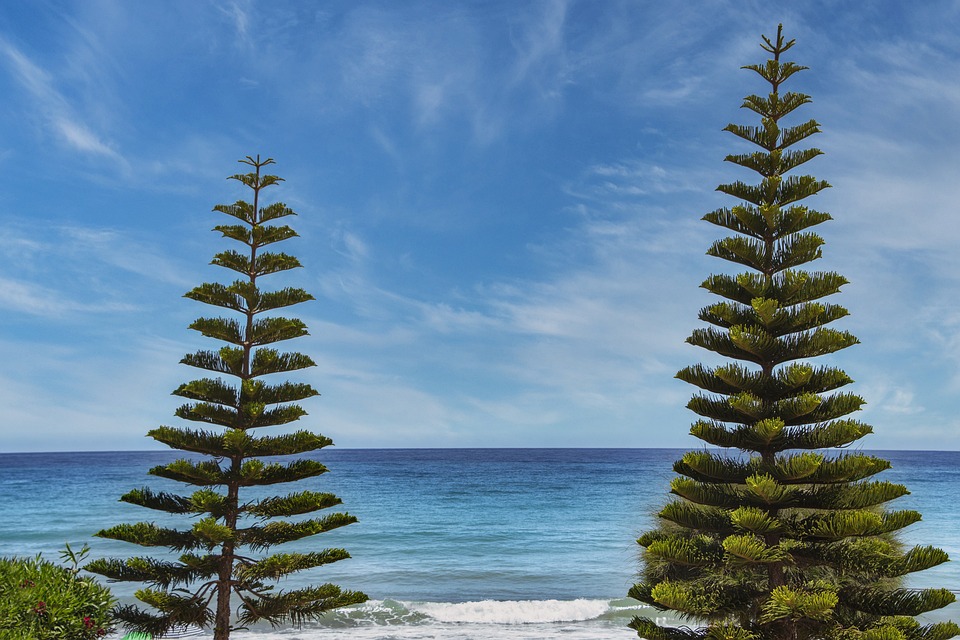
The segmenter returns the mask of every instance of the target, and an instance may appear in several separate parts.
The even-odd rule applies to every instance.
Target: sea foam
[[[627,599],[609,601],[592,599],[503,601],[491,600],[453,603],[447,602],[404,602],[389,599],[372,601],[327,613],[319,624],[311,624],[300,630],[254,629],[236,634],[239,640],[323,640],[348,636],[360,640],[500,640],[507,637],[513,640],[603,640],[636,637],[627,627],[627,621],[645,608],[635,601]]]
[[[624,600],[614,601],[580,599],[576,600],[481,601],[454,603],[429,602],[372,601],[328,614],[319,626],[309,625],[299,630],[254,629],[234,634],[238,640],[330,640],[347,637],[357,640],[509,640],[626,640],[636,637],[636,633],[627,627],[627,622],[643,606]]]
[[[412,611],[420,612],[439,622],[454,623],[504,624],[509,625],[537,623],[576,622],[598,618],[610,609],[609,601],[581,599],[566,601],[552,600],[498,601],[490,600],[474,602],[452,603],[407,603],[407,607]]]

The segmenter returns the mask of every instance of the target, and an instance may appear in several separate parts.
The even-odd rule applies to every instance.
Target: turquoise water
[[[628,638],[636,636],[623,626],[634,614],[658,615],[624,598],[637,570],[635,537],[652,524],[652,515],[666,499],[672,464],[682,450],[529,449],[329,450],[317,455],[332,471],[302,487],[335,492],[345,501],[342,509],[359,517],[359,523],[287,546],[290,550],[321,547],[345,547],[354,557],[280,584],[291,587],[327,581],[368,593],[371,603],[330,617],[324,625],[299,631],[263,629],[236,635],[251,640],[340,638],[349,626],[349,637],[375,639],[453,638],[483,640],[489,638]],[[0,454],[0,556],[43,554],[54,560],[65,542],[91,545],[93,556],[128,556],[140,550],[131,545],[91,537],[96,530],[119,523],[147,520],[181,526],[187,521],[118,502],[119,495],[139,486],[179,492],[184,486],[146,475],[146,469],[176,457],[174,452],[135,452]],[[936,544],[960,560],[960,452],[879,452],[895,466],[881,477],[906,484],[912,493],[892,505],[921,511],[925,520],[909,528],[903,537],[909,544]],[[917,575],[912,585],[960,588],[960,568],[956,561]],[[129,598],[135,585],[112,585],[117,594]],[[934,617],[960,618],[957,604]]]

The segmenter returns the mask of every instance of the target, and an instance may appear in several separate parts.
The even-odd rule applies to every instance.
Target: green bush
[[[111,610],[116,602],[109,590],[91,578],[79,575],[79,563],[87,553],[87,546],[76,554],[68,545],[62,555],[70,566],[65,567],[43,560],[39,555],[33,559],[17,558],[0,558],[0,640],[94,640],[103,637],[112,630]]]

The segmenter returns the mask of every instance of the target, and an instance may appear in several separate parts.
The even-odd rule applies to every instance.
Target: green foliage
[[[210,428],[156,427],[147,434],[172,448],[198,455],[150,468],[149,474],[197,487],[186,495],[154,491],[147,487],[133,490],[121,497],[121,501],[166,513],[195,516],[190,527],[178,530],[149,523],[121,524],[101,531],[96,535],[148,547],[166,547],[181,554],[175,562],[139,556],[125,560],[100,559],[86,567],[113,580],[147,583],[135,596],[150,608],[128,605],[116,609],[116,617],[132,630],[158,635],[195,625],[213,628],[215,640],[226,640],[234,629],[262,620],[278,625],[287,622],[299,625],[337,607],[363,602],[367,596],[331,585],[277,593],[268,582],[350,557],[343,549],[328,549],[305,554],[281,553],[258,558],[249,555],[356,522],[356,518],[344,512],[290,522],[279,518],[309,514],[341,504],[335,495],[309,490],[246,501],[240,499],[242,489],[308,480],[328,472],[318,460],[264,461],[263,457],[288,456],[316,451],[333,443],[329,438],[303,430],[273,436],[259,434],[258,429],[286,424],[307,414],[298,403],[319,394],[310,384],[295,382],[266,383],[261,376],[302,370],[315,364],[306,354],[279,351],[269,345],[307,335],[307,327],[300,319],[261,314],[314,299],[300,288],[260,289],[263,278],[302,266],[295,256],[262,248],[298,236],[291,227],[267,222],[296,214],[282,203],[261,206],[261,190],[282,180],[260,171],[274,161],[247,158],[241,162],[253,168],[253,172],[231,176],[253,191],[253,203],[242,201],[213,208],[243,223],[214,226],[224,238],[244,244],[240,251],[229,249],[216,254],[211,263],[242,276],[230,284],[202,283],[184,296],[232,312],[239,317],[199,317],[189,327],[204,336],[227,343],[216,350],[203,350],[183,356],[182,363],[217,375],[184,382],[172,393],[188,401],[174,412],[180,419],[207,424]]]
[[[79,575],[79,565],[88,553],[87,546],[76,552],[67,544],[61,556],[69,566],[60,566],[42,559],[39,555],[33,559],[11,558],[0,559],[0,637],[11,640],[92,640],[103,637],[113,629],[112,609],[115,601],[108,589],[91,578]]]
[[[701,286],[721,299],[701,310],[698,317],[710,326],[695,329],[686,341],[730,360],[714,368],[699,364],[682,369],[676,376],[700,389],[686,406],[701,417],[691,426],[691,434],[721,451],[691,451],[675,463],[670,492],[678,497],[659,512],[660,526],[638,538],[643,560],[642,578],[629,595],[654,607],[703,624],[698,629],[662,627],[647,618],[636,618],[630,625],[648,640],[809,640],[823,638],[850,640],[944,640],[960,632],[953,622],[921,627],[912,617],[954,602],[954,594],[942,589],[910,590],[899,588],[898,578],[948,561],[947,554],[931,546],[904,550],[894,534],[921,519],[919,512],[887,510],[885,504],[908,493],[905,486],[871,478],[890,467],[890,462],[866,454],[834,452],[873,432],[870,426],[848,417],[862,408],[865,400],[841,389],[853,380],[839,368],[813,365],[808,360],[859,344],[855,335],[826,326],[847,316],[846,308],[821,300],[838,292],[847,280],[837,273],[804,271],[801,267],[821,257],[825,239],[812,230],[832,217],[799,203],[830,186],[809,175],[786,175],[822,153],[814,148],[796,150],[789,147],[819,132],[816,120],[786,127],[782,120],[810,101],[809,95],[780,91],[780,84],[805,67],[779,59],[795,42],[784,40],[779,27],[775,41],[765,38],[762,47],[773,56],[763,64],[747,66],[771,86],[768,96],[747,95],[742,106],[760,117],[759,125],[729,125],[725,130],[761,149],[727,156],[726,160],[761,176],[755,185],[740,181],[720,185],[717,190],[741,201],[735,206],[709,212],[703,219],[735,234],[715,241],[706,252],[745,272],[712,274]]]

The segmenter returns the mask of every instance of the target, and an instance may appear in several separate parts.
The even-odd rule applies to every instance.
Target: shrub
[[[91,578],[79,575],[78,565],[89,549],[85,546],[80,552],[75,552],[67,545],[62,555],[70,566],[61,566],[45,560],[39,555],[34,558],[0,558],[0,640],[93,640],[104,636],[112,630],[111,610],[116,602],[109,590]]]

